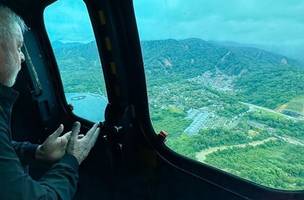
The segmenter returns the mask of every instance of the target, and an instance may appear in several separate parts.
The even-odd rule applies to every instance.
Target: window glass
[[[253,0],[249,1],[237,0],[228,1],[216,0],[144,0],[135,0],[134,4],[141,42],[147,83],[151,118],[156,131],[164,130],[169,133],[167,145],[178,153],[265,186],[288,190],[304,190],[304,185],[304,49],[304,19],[303,15],[304,3],[300,1],[288,1]]]
[[[60,72],[66,98],[67,102],[73,106],[73,112],[79,116],[95,122],[104,120],[104,112],[108,101],[106,95],[105,85],[102,70],[101,64],[95,39],[92,27],[86,6],[82,0],[59,0],[47,7],[44,14],[45,25],[52,45]]]

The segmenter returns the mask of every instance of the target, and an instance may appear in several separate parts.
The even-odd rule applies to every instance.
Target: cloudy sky
[[[304,0],[208,0],[135,0],[135,5],[138,23],[142,37],[146,39],[169,38],[176,38],[199,37],[208,40],[229,40],[250,43],[273,43],[280,42],[293,43],[304,42]]]
[[[44,19],[47,31],[52,42],[53,41],[58,41],[58,40],[66,42],[88,42],[94,40],[93,31],[90,22],[89,16],[86,9],[85,5],[82,0],[59,0],[47,7],[44,13]]]
[[[196,0],[134,0],[135,11],[141,39],[146,40],[165,39],[169,38],[180,39],[194,37],[206,40],[228,41],[232,41],[241,43],[263,45],[281,51],[287,51],[291,54],[298,54],[304,56],[304,40],[304,0]],[[59,0],[56,4],[50,7],[45,13],[45,17],[53,40],[78,41],[88,41],[93,39],[93,35],[89,31],[88,17],[80,12],[86,13],[81,0]],[[70,23],[72,18],[75,23]]]

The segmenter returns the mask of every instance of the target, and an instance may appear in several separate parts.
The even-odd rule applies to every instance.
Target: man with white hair
[[[44,143],[40,145],[32,144],[28,142],[13,142],[11,134],[10,125],[11,111],[14,103],[19,93],[11,88],[14,84],[22,63],[25,59],[24,55],[21,50],[23,43],[23,34],[26,29],[26,26],[21,18],[8,8],[0,5],[0,190],[0,200],[9,200],[13,199],[20,200],[39,200],[44,199],[53,200],[58,199],[67,200],[72,199],[75,193],[78,179],[78,167],[87,156],[94,145],[99,134],[98,124],[96,124],[88,131],[86,135],[77,135],[80,131],[80,123],[76,122],[71,131],[60,137],[63,130],[63,125],[60,125],[58,129],[46,139]],[[38,181],[33,180],[24,170],[21,162],[29,162],[33,160],[47,162],[52,164],[52,168]]]

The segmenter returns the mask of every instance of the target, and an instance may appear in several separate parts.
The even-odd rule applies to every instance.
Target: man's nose
[[[22,51],[21,54],[21,62],[22,64],[25,60],[25,57]]]

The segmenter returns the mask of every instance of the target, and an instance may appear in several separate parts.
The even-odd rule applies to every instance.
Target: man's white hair
[[[27,27],[24,22],[22,18],[20,17],[14,12],[9,8],[5,6],[0,5],[0,44],[14,37],[14,36],[16,29],[16,25],[19,25],[21,29],[22,33],[24,33],[27,29]]]

